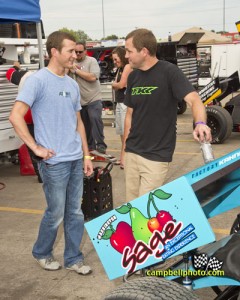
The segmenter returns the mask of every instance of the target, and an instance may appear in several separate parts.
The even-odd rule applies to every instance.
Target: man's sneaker
[[[99,153],[106,154],[106,147],[100,145],[96,147],[96,149]]]
[[[40,259],[36,259],[35,257],[35,259],[43,269],[51,271],[59,270],[61,267],[60,263],[57,261],[52,257],[47,257],[49,258]]]
[[[85,264],[81,261],[71,266],[67,267],[66,268],[66,269],[74,271],[78,273],[79,274],[83,275],[87,275],[91,273],[92,271],[92,270],[89,266],[83,265]]]

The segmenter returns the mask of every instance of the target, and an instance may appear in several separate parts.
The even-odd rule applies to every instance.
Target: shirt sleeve
[[[38,95],[38,90],[42,90],[36,87],[38,87],[38,81],[36,77],[34,76],[29,76],[25,81],[23,86],[21,90],[18,94],[16,98],[16,101],[20,101],[25,103],[29,106],[32,107],[33,104]]]
[[[169,70],[169,74],[173,96],[178,99],[181,100],[188,94],[191,92],[195,91],[195,89],[180,68],[175,65],[171,64]]]
[[[90,68],[89,72],[94,74],[95,75],[98,80],[100,76],[100,68],[98,63],[96,59],[92,58],[90,66]]]

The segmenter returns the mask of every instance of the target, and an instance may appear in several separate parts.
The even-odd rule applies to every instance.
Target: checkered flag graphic
[[[211,270],[216,271],[220,269],[221,269],[221,268],[223,264],[223,262],[218,260],[217,258],[213,256],[213,257],[210,258],[207,265],[206,269],[210,269]]]
[[[207,254],[203,253],[202,254],[198,254],[193,256],[193,265],[196,270],[199,269],[205,269],[203,268],[207,267],[208,262],[208,258]]]

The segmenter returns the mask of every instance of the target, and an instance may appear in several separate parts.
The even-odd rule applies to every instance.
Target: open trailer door
[[[4,61],[6,59],[10,61],[17,59],[17,46],[19,45],[23,46],[33,41],[38,47],[40,68],[44,66],[41,16],[39,0],[0,0],[0,76],[0,157],[6,158],[12,162],[17,161],[17,157],[18,150],[22,143],[22,142],[18,137],[8,119],[11,110],[17,94],[17,87],[7,81],[5,74],[9,67]],[[29,28],[31,33],[34,32],[34,36],[30,37],[28,35],[22,39],[20,34],[15,37],[5,31],[7,27],[11,29],[12,34],[15,27],[21,28]],[[30,69],[35,68],[29,64]],[[3,53],[5,58],[1,60]],[[22,34],[23,30],[18,32]]]
[[[44,67],[43,51],[42,38],[41,15],[40,5],[39,0],[0,0],[0,23],[5,23],[5,24],[9,23],[26,22],[32,22],[36,23],[36,29],[38,42],[39,54],[39,58],[40,68]],[[0,40],[1,43],[1,37]]]

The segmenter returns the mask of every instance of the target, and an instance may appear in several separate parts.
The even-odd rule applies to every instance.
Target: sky
[[[40,0],[41,12],[42,19],[44,26],[45,34],[48,35],[52,32],[60,29],[64,27],[75,31],[80,30],[84,31],[92,40],[98,40],[104,37],[114,34],[120,37],[124,37],[131,31],[137,28],[146,28],[151,30],[159,40],[167,37],[169,33],[173,34],[195,26],[208,30],[222,31],[237,32],[235,22],[240,21],[240,0],[234,0],[143,0],[66,0]]]

